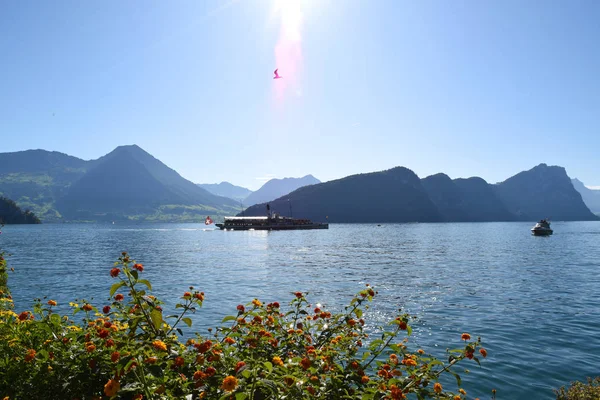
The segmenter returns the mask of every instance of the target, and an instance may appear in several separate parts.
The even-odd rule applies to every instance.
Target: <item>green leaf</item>
[[[243,400],[247,398],[247,394],[242,392],[235,394],[235,399],[238,400]]]
[[[233,320],[236,320],[236,318],[237,317],[229,315],[231,316],[226,316],[222,321],[222,323]]]
[[[152,289],[151,283],[147,280],[145,279],[142,279],[138,280],[138,282],[139,283],[143,284],[147,286],[149,290],[153,290]]]
[[[109,296],[112,297],[116,291],[120,288],[125,285],[125,282],[123,280],[112,285],[110,291]]]
[[[264,362],[264,364],[263,364],[268,371],[271,372],[273,368],[273,367],[272,363],[267,361],[268,362]]]
[[[247,369],[242,371],[242,376],[243,374],[244,378],[249,379],[251,377],[251,373],[250,370]]]
[[[131,274],[135,279],[136,281],[138,278],[138,272],[137,270],[133,270],[132,269]]]
[[[161,326],[162,322],[162,312],[155,308],[150,312],[150,316],[155,329],[159,330]]]
[[[60,315],[56,314],[52,314],[50,317],[50,321],[54,324],[56,325],[60,325],[61,321],[61,319]]]
[[[358,318],[361,318],[363,314],[362,310],[361,309],[357,309],[356,308],[355,313]]]
[[[182,321],[189,327],[193,326],[192,325],[192,321],[191,318],[187,317],[183,317],[185,318],[182,318]]]

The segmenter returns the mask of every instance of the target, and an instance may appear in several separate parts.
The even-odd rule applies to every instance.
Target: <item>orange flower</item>
[[[33,349],[29,349],[26,354],[24,360],[25,362],[29,362],[33,361],[36,355],[36,351]]]
[[[89,344],[86,348],[87,352],[91,353],[92,352],[96,350],[96,346],[93,344]]]
[[[88,312],[93,310],[93,308],[89,303],[88,305],[87,303],[83,305],[82,308],[84,311]]]
[[[141,272],[145,269],[144,268],[142,264],[141,263],[137,263],[133,265],[133,268]]]
[[[484,358],[487,357],[487,351],[483,348],[482,347],[479,351],[480,353]]]
[[[200,301],[203,301],[204,299],[204,292],[202,292],[194,294],[194,297]]]
[[[165,343],[159,340],[155,340],[152,344],[155,349],[161,351],[166,351],[167,349],[167,347]]]
[[[141,394],[137,394],[131,399],[134,400],[143,400],[143,395]]]
[[[465,390],[461,388],[459,389],[459,393],[463,394],[461,395],[465,395],[467,394]]]
[[[233,344],[237,342],[232,338],[228,337],[223,340],[228,344]]]
[[[47,304],[51,306],[56,306],[57,304],[58,303],[54,300],[48,300]]]
[[[256,307],[260,307],[262,304],[258,299],[254,299],[253,301],[252,299],[252,304],[256,306]]]
[[[120,271],[120,269],[118,268],[112,268],[110,271],[111,278],[112,277],[117,277],[119,275]]]
[[[366,375],[364,375],[361,377],[361,381],[363,384],[367,384],[365,383],[369,382],[370,378]]]
[[[237,387],[238,383],[237,379],[233,376],[227,376],[223,381],[221,388],[226,391],[230,392],[235,390]]]
[[[118,381],[113,379],[111,379],[105,384],[104,389],[104,391],[105,395],[111,397],[116,395],[120,389],[120,385]]]
[[[151,364],[155,364],[157,361],[157,357],[150,357],[146,359],[145,358],[144,363]]]
[[[206,375],[210,377],[214,375],[216,373],[216,369],[213,367],[208,367],[206,370]]]
[[[204,372],[200,371],[195,371],[193,375],[193,379],[196,381],[203,380],[205,377],[206,379],[206,374]]]
[[[437,392],[437,394],[441,393],[443,389],[441,384],[439,383],[435,383],[434,386],[434,390],[436,394]]]
[[[272,360],[273,364],[280,366],[283,366],[284,364],[281,358],[277,356],[274,356]]]
[[[350,326],[354,326],[356,323],[357,322],[353,319],[349,319],[348,322],[348,323]]]
[[[115,300],[118,301],[122,301],[124,298],[123,294],[122,294],[118,293],[120,294],[115,295]]]
[[[425,353],[424,350],[420,349],[418,349],[417,352],[422,355],[423,354]]]
[[[471,339],[471,338],[470,334],[466,333],[464,333],[461,335],[461,339],[465,341],[467,341]]]
[[[116,362],[118,361],[120,357],[120,353],[116,351],[111,354],[111,360],[112,362]]]
[[[453,400],[461,400],[461,396],[459,395],[455,395],[453,398]]]
[[[413,366],[411,367],[417,366],[417,362],[414,359],[410,358],[411,359],[405,359],[403,363],[407,366]]]
[[[184,292],[183,296],[181,296],[185,299],[188,299],[192,297],[190,296],[192,296],[190,292]]]

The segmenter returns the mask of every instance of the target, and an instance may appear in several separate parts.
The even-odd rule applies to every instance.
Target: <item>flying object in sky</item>
[[[278,75],[278,70],[277,68],[274,72],[275,75],[273,79],[281,79],[282,77]]]

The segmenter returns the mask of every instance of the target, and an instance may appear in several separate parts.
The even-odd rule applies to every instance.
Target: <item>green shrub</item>
[[[564,386],[555,391],[558,400],[596,400],[600,399],[600,376],[593,379],[588,377],[587,380],[587,384],[578,381],[572,382],[570,387],[566,388]]]

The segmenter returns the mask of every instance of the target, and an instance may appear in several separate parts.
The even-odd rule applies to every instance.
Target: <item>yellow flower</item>
[[[118,381],[116,380],[111,379],[105,384],[104,389],[104,391],[105,395],[111,397],[116,395],[120,389],[120,385]]]
[[[465,395],[467,394],[465,390],[461,388],[459,389],[459,393],[463,394],[461,395]]]
[[[272,360],[273,364],[281,366],[285,365],[284,364],[281,358],[277,356],[274,356]]]
[[[235,390],[237,387],[238,383],[237,379],[233,376],[227,376],[223,381],[221,388],[226,391],[230,392]]]
[[[166,344],[163,342],[159,340],[155,340],[152,344],[155,349],[157,350],[166,351],[167,349]]]
[[[258,299],[254,299],[252,302],[252,304],[256,306],[256,307],[260,307],[262,304]]]

